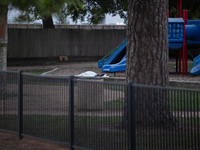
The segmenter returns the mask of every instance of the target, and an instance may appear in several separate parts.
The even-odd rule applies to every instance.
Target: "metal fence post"
[[[135,112],[134,97],[134,88],[133,86],[134,82],[132,81],[131,80],[128,84],[128,149],[131,150],[136,150],[136,144],[135,129]]]
[[[22,76],[23,70],[19,70],[18,73],[18,139],[22,139],[24,137],[20,134],[22,134],[23,128],[23,74]]]
[[[73,146],[74,144],[74,83],[73,81],[74,77],[72,76],[70,76],[69,81],[69,146],[70,150],[74,150]]]

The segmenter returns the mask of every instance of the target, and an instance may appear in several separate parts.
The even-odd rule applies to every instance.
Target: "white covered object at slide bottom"
[[[98,74],[92,71],[87,71],[78,75],[74,75],[76,76],[81,77],[94,77],[98,76]],[[106,75],[106,74],[102,74],[104,75],[100,77],[110,77]]]
[[[92,71],[87,71],[78,75],[74,75],[77,76],[81,76],[94,77],[98,74]]]

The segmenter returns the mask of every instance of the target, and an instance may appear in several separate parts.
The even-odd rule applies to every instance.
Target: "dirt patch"
[[[101,71],[101,68],[98,68],[98,62],[96,61],[78,61],[76,62],[69,62],[55,63],[55,65],[28,66],[21,66],[11,67],[7,67],[7,70],[17,70],[22,69],[26,71],[44,70],[47,69],[51,70],[52,69],[58,68],[56,71],[48,73],[48,75],[61,76],[66,76],[77,75],[87,71],[92,71],[98,73],[102,73],[106,74],[111,77],[125,77],[125,72],[109,73],[105,72],[107,73]],[[182,81],[190,81],[199,82],[200,80],[200,76],[198,76],[190,75],[189,72],[190,71],[188,68],[188,74],[183,76],[182,74],[179,74],[175,72],[175,68],[170,68],[169,71],[169,80]],[[175,63],[174,60],[171,60],[170,63]]]
[[[176,72],[171,72],[169,75],[169,80],[179,81],[184,82],[186,81],[197,82],[195,83],[200,82],[200,75],[195,75],[197,76],[193,75],[191,75],[188,71],[188,74],[183,76],[182,74],[174,73]]]
[[[102,73],[106,74],[111,77],[125,77],[125,70],[124,72],[110,73],[105,72],[107,73],[101,71],[101,68],[98,68],[98,62],[96,61],[79,61],[75,62],[64,62],[56,63],[53,65],[49,65],[31,66],[17,66],[7,67],[7,70],[14,70],[16,71],[20,69],[27,71],[34,71],[39,70],[37,71],[46,70],[44,69],[52,70],[56,68],[58,68],[56,71],[48,73],[48,75],[62,76],[66,76],[77,75],[87,71],[93,71],[97,73]],[[175,68],[169,68],[169,78],[170,80],[183,81],[200,81],[200,76],[194,76],[189,74],[190,69],[189,71],[188,69],[188,75],[183,76],[182,74],[179,74],[175,72]],[[170,60],[170,63],[175,63],[174,60]]]
[[[24,70],[25,71],[32,72],[38,70],[38,72],[42,70],[49,69],[49,70],[57,68],[59,69],[55,71],[48,74],[49,75],[67,76],[76,75],[80,74],[87,71],[92,71],[98,73],[103,73],[101,70],[101,68],[98,68],[98,62],[96,61],[79,61],[77,62],[71,62],[55,63],[55,65],[50,65],[32,66],[15,66],[7,67],[7,70],[11,70],[16,71],[20,69]],[[116,76],[114,75],[121,76],[125,76],[125,72],[120,72],[115,74],[113,73],[104,73],[110,76]]]
[[[69,150],[69,148],[67,146],[59,144],[56,144],[48,142],[41,141],[26,137],[25,136],[22,140],[18,140],[18,135],[16,134],[1,132],[0,133],[0,149],[3,150],[36,150]]]

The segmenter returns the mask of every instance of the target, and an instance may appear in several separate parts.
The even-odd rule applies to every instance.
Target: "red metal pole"
[[[181,53],[182,49],[180,49],[179,52],[179,74],[181,74]]]
[[[182,18],[182,0],[177,0],[177,10],[176,14],[177,12],[176,17],[179,18],[177,17]],[[182,49],[176,52],[179,53],[179,70],[179,74],[181,74],[181,56],[182,58],[181,53]],[[178,53],[177,56],[178,57]],[[176,66],[178,66],[177,64]],[[178,62],[177,61],[177,63],[178,63]],[[178,67],[177,68],[178,70]],[[178,59],[178,58],[177,58],[177,59]]]
[[[181,49],[179,52],[179,73],[181,73]],[[180,0],[180,4],[179,13],[179,17],[182,18],[182,0]]]
[[[182,75],[185,75],[185,22],[183,25],[183,48],[182,46],[183,52],[183,56],[182,69]],[[183,18],[185,21],[185,10],[183,10]]]
[[[178,54],[179,51],[177,49],[176,54],[176,72],[178,72],[178,65],[179,53]]]
[[[187,67],[187,49],[185,37],[185,26],[187,22],[186,17],[186,12],[187,11],[183,10],[183,18],[185,22],[184,21],[183,30],[183,70],[182,75],[186,75],[187,73],[187,69],[186,71]]]
[[[178,68],[179,68],[179,73],[181,73],[181,68],[180,68],[181,67],[181,53],[179,51],[176,51],[176,72],[178,72]],[[179,14],[179,4],[180,3],[179,0],[177,0],[177,6],[176,6],[176,18],[178,18],[179,17],[178,14]],[[178,65],[178,60],[179,60],[179,65]],[[179,55],[179,56],[178,56]],[[179,67],[178,67],[179,66]]]
[[[186,57],[185,55],[186,61],[185,60],[186,65],[185,63],[186,74],[187,76],[187,41],[185,39],[185,45]],[[187,24],[188,16],[188,10],[186,10],[185,22],[185,26]]]
[[[180,0],[180,11],[179,9],[180,15],[179,13],[180,16],[178,17],[182,18],[182,0]]]
[[[169,9],[168,11],[168,19],[169,17]]]
[[[179,0],[177,0],[176,13],[176,18],[180,17],[178,16],[179,12]]]

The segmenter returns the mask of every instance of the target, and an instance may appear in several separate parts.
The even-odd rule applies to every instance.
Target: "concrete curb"
[[[169,82],[169,86],[172,87],[186,88],[195,89],[200,89],[200,82],[188,81],[182,81],[170,80]]]
[[[60,68],[56,68],[54,69],[43,73],[40,75],[48,75],[50,73],[54,72]]]
[[[200,89],[200,82],[188,81],[182,81],[170,80],[169,83],[169,87],[174,87],[185,88],[196,89]],[[125,81],[125,77],[110,77],[108,78],[103,78],[104,80],[104,82],[111,82],[120,83],[124,83]]]
[[[192,89],[200,89],[200,80],[199,82],[189,81],[184,81],[170,80],[169,83],[169,87],[187,88]],[[83,77],[73,76],[77,79],[93,79],[98,80],[100,79],[104,81],[102,82],[110,82],[121,83],[125,83],[125,77],[104,77],[106,78],[98,77]],[[48,74],[53,72],[59,69],[60,68],[56,68],[54,69],[49,71],[42,74],[40,75],[48,75]]]

